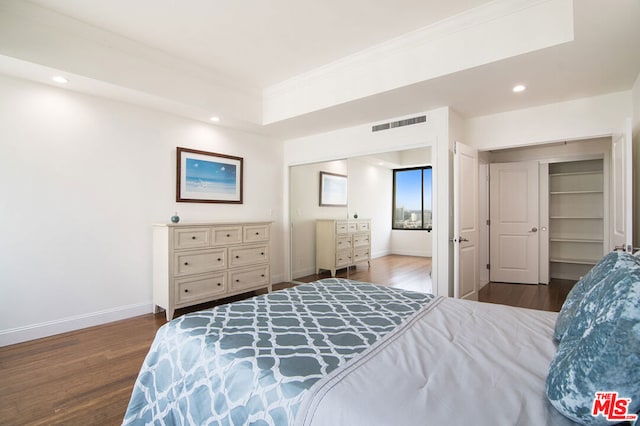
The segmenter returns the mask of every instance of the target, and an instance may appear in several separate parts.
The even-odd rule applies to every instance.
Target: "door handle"
[[[537,227],[532,227],[530,231],[528,231],[534,233],[538,231]]]
[[[451,238],[450,237],[449,242],[457,243],[458,242],[468,242],[469,240],[465,238],[461,237],[457,238],[459,239]]]

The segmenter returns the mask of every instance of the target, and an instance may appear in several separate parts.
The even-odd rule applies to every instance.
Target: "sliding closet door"
[[[538,284],[539,260],[538,224],[539,206],[538,174],[539,168],[537,162],[519,162],[515,163],[494,163],[490,164],[490,278],[494,282],[502,282],[532,284]]]

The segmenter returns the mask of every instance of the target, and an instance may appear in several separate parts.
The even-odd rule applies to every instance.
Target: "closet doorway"
[[[577,281],[610,249],[609,202],[610,183],[611,137],[493,151],[484,157],[489,164],[489,220],[487,224],[489,239],[488,244],[489,260],[487,264],[489,281],[531,284],[548,284],[551,278]]]

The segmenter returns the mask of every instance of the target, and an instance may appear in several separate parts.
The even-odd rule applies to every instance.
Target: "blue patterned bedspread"
[[[292,425],[306,390],[328,373],[342,366],[434,299],[433,295],[418,293],[337,278],[323,280],[182,316],[168,323],[159,329],[137,379],[123,424],[130,425],[146,424],[167,425]]]

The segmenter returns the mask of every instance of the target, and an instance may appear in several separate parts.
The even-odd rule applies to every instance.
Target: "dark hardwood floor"
[[[569,292],[576,281],[552,279],[549,285],[536,285],[514,284],[490,282],[479,291],[478,300],[484,302],[495,303],[526,308],[559,312]]]
[[[157,329],[166,322],[163,314],[149,314],[142,316],[28,342],[0,348],[0,425],[117,425],[121,423],[138,372]],[[403,285],[418,286],[430,285],[431,259],[402,256],[388,256],[373,260],[370,270],[366,265],[351,269],[348,274],[351,279],[395,286]],[[537,309],[558,310],[570,288],[570,283],[553,283],[547,286],[490,283],[481,290],[479,300]],[[176,315],[235,300],[227,299],[220,302],[179,310]],[[274,289],[290,287],[291,283],[274,284]],[[328,277],[328,273],[304,278],[306,280]],[[339,275],[346,274],[344,269]]]

